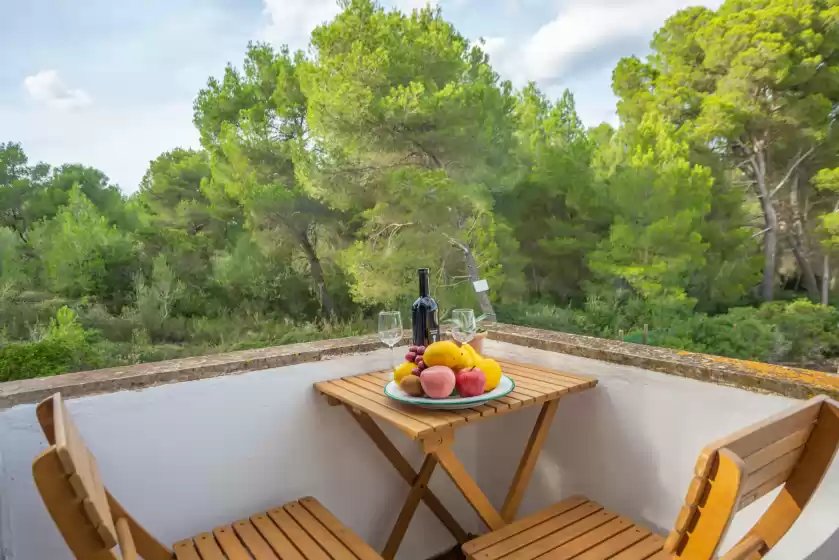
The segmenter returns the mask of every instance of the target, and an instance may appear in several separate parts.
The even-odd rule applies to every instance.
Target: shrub
[[[762,320],[755,308],[735,308],[725,314],[711,317],[699,316],[693,323],[691,339],[698,348],[707,353],[736,358],[760,361],[769,361],[777,357],[778,350],[782,345],[783,339],[774,326]]]
[[[762,320],[775,325],[786,341],[785,351],[777,358],[786,361],[819,361],[835,355],[839,352],[839,311],[834,307],[815,304],[805,299],[790,302],[774,302],[763,304],[758,314]]]
[[[578,312],[568,308],[559,307],[549,304],[532,304],[516,305],[508,304],[496,306],[497,319],[501,322],[570,333],[580,333]]]
[[[43,340],[38,342],[22,343],[13,343],[0,348],[0,381],[7,381],[54,375],[69,372],[74,360],[74,354],[72,349],[55,340]]]

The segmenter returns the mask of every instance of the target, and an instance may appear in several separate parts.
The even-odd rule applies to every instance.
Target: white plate
[[[384,391],[387,396],[395,400],[424,408],[433,409],[460,409],[469,408],[506,395],[514,389],[515,383],[507,375],[503,375],[497,387],[491,391],[475,397],[450,397],[442,399],[434,399],[426,397],[414,397],[409,395],[400,389],[395,381],[391,381],[385,386]]]

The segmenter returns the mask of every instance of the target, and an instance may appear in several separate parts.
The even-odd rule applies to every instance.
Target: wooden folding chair
[[[776,545],[797,519],[819,485],[839,446],[839,405],[826,397],[819,396],[707,446],[701,453],[685,501],[672,532],[665,538],[583,497],[574,497],[469,542],[462,547],[469,560],[530,560],[542,555],[553,560],[625,560],[666,559],[711,560],[715,557],[732,519],[738,511],[780,486],[781,491],[760,519],[736,545],[723,556],[723,560],[754,560],[762,558]]]
[[[322,560],[339,559],[381,560],[380,556],[359,537],[341,523],[314,498],[307,497],[176,543],[172,549],[159,542],[134,519],[104,487],[95,459],[86,446],[62,402],[59,393],[39,403],[36,415],[50,446],[33,461],[34,480],[48,511],[75,557],[79,560],[132,560],[139,558],[147,560],[278,560]],[[118,544],[121,555],[117,556],[115,548]]]

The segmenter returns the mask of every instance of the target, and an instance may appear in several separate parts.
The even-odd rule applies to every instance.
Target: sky
[[[32,162],[43,161],[53,165],[80,163],[101,169],[127,194],[135,191],[150,161],[163,152],[178,147],[199,147],[198,134],[192,123],[192,101],[210,76],[221,76],[226,63],[241,64],[249,40],[307,49],[310,30],[338,13],[336,0],[27,0],[0,0],[0,142],[20,142]],[[615,99],[611,90],[611,73],[621,56],[647,56],[652,35],[675,11],[698,3],[715,8],[720,1],[658,0],[437,0],[446,18],[467,38],[484,40],[492,66],[518,88],[532,80],[549,96],[558,97],[566,87],[574,93],[581,119],[591,127],[604,121],[615,123]],[[424,6],[427,0],[380,0],[385,7],[409,10]]]

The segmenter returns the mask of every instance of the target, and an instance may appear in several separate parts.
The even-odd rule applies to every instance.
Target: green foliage
[[[301,87],[308,100],[307,120],[318,140],[318,174],[311,177],[314,191],[329,204],[356,213],[358,228],[354,243],[342,253],[341,265],[347,270],[353,299],[363,304],[398,301],[414,293],[410,280],[417,266],[428,266],[436,271],[438,284],[459,292],[460,286],[484,276],[496,287],[500,298],[519,291],[520,262],[506,256],[515,254],[517,243],[511,238],[502,239],[498,234],[503,227],[492,214],[493,194],[503,192],[512,173],[513,128],[509,116],[514,104],[510,84],[499,80],[479,46],[472,45],[444,20],[439,9],[425,8],[408,14],[385,10],[369,0],[354,0],[333,21],[316,28],[311,37],[317,58],[302,67]],[[480,300],[484,311],[492,310],[490,300]]]
[[[754,308],[735,308],[724,314],[711,317],[699,314],[691,321],[689,333],[692,343],[687,349],[695,351],[743,359],[762,361],[769,361],[777,358],[784,339],[772,323],[763,321]]]
[[[834,307],[814,304],[802,299],[787,303],[777,302],[765,304],[760,308],[759,316],[762,320],[777,326],[779,332],[783,335],[786,347],[782,357],[783,361],[816,363],[839,353],[839,311]]]
[[[124,314],[131,318],[151,335],[154,340],[165,339],[167,334],[171,337],[173,333],[170,329],[180,321],[172,321],[176,305],[184,291],[184,285],[175,276],[168,264],[164,255],[159,255],[154,259],[151,276],[148,280],[140,276],[135,277],[135,294],[133,307],[127,310]]]
[[[603,169],[599,172],[604,176],[606,204],[613,217],[608,237],[599,243],[596,251],[589,255],[589,266],[596,275],[607,281],[619,280],[646,298],[684,297],[689,278],[705,264],[704,255],[707,248],[698,230],[710,207],[712,179],[709,169],[689,163],[687,143],[679,142],[671,126],[652,115],[643,120],[629,139],[621,133],[615,135],[606,150],[616,150],[616,154],[601,155]]]
[[[129,236],[112,225],[97,210],[77,186],[71,190],[68,204],[61,209],[53,219],[41,222],[31,230],[31,245],[40,257],[44,272],[44,281],[47,287],[56,294],[72,298],[88,296],[98,296],[112,308],[119,309],[124,302],[124,297],[136,268],[136,248]]]
[[[54,341],[41,341],[26,343],[13,343],[0,348],[0,381],[9,381],[55,375],[70,371],[73,355],[71,350]]]
[[[78,322],[75,313],[66,306],[59,309],[55,317],[51,321],[39,340],[27,343],[11,343],[0,348],[0,381],[7,381],[53,375],[85,368],[95,364],[95,357],[88,339],[88,335]]]
[[[437,9],[387,10],[372,0],[346,0],[339,15],[315,29],[307,53],[250,43],[240,66],[229,66],[197,93],[193,116],[202,150],[172,149],[153,159],[136,192],[126,199],[99,170],[83,166],[31,163],[19,143],[0,142],[0,380],[369,332],[372,318],[382,306],[406,310],[416,295],[416,267],[432,268],[432,289],[443,314],[456,307],[471,307],[513,323],[742,358],[826,366],[839,355],[839,310],[796,298],[830,301],[839,245],[839,134],[835,125],[839,103],[839,7],[829,0],[726,0],[718,9],[688,8],[673,15],[654,36],[650,57],[621,59],[612,76],[621,123],[585,129],[569,90],[552,100],[530,83],[518,91],[496,74],[480,43],[469,42]],[[490,292],[475,294],[472,281],[487,279]],[[785,302],[770,302],[783,280]]]

